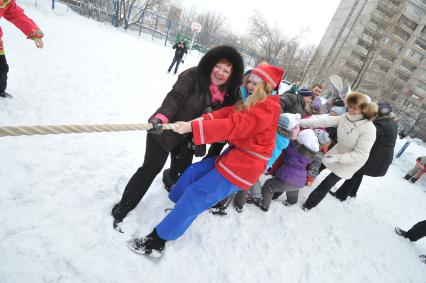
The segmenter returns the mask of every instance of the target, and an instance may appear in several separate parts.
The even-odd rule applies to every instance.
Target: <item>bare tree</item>
[[[225,25],[227,24],[226,19],[223,15],[210,11],[202,13],[197,16],[196,21],[202,25],[202,36],[205,38],[201,40],[203,45],[206,47],[210,47],[214,42],[219,43],[218,41],[224,33],[225,29]]]
[[[250,28],[249,35],[253,43],[251,47],[252,49],[256,49],[259,56],[259,61],[266,61],[275,64],[277,64],[276,60],[285,48],[286,44],[284,37],[276,26],[271,26],[267,21],[264,15],[263,15],[258,11],[256,10],[251,18],[251,24]]]

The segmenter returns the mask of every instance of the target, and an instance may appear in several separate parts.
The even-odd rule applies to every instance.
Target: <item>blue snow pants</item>
[[[180,237],[187,229],[196,218],[200,214],[218,202],[236,192],[240,191],[241,189],[224,178],[214,167],[215,161],[217,157],[211,157],[195,163],[188,167],[173,187],[169,195],[170,200],[176,203],[171,212],[157,225],[156,229],[158,236],[165,240],[174,240]]]

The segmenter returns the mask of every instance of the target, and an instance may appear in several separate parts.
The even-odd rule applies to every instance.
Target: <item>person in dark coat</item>
[[[405,231],[398,227],[395,227],[395,233],[402,237],[406,238],[413,242],[418,240],[426,236],[426,219],[415,224],[412,228],[407,231]],[[426,255],[420,255],[419,257],[422,262],[426,263]]]
[[[185,53],[187,53],[187,51],[186,42],[182,40],[181,41],[175,44],[172,48],[175,49],[175,54],[171,64],[169,68],[168,69],[169,74],[171,70],[175,64],[176,62],[176,68],[175,66],[174,74],[176,74],[179,66]]]
[[[393,159],[393,155],[397,137],[397,125],[394,120],[394,116],[391,105],[388,103],[378,103],[379,109],[377,118],[373,122],[376,128],[376,140],[370,152],[368,160],[362,168],[357,172],[354,175],[351,179],[346,180],[340,188],[335,192],[329,192],[334,196],[344,202],[348,196],[355,197],[362,181],[364,175],[375,177],[381,177],[385,175]]]
[[[305,103],[304,96],[300,95],[297,90],[298,89],[292,88],[280,96],[281,113],[288,113],[295,114],[299,113],[302,117],[305,113],[305,108],[306,104]],[[310,93],[311,95],[312,97],[312,93]]]
[[[228,46],[218,46],[207,52],[200,61],[197,67],[190,68],[181,74],[171,90],[164,99],[162,104],[149,120],[154,127],[147,133],[145,155],[143,164],[130,179],[123,193],[121,200],[112,208],[112,215],[114,219],[114,226],[123,220],[130,211],[134,209],[144,196],[154,179],[162,169],[170,153],[171,163],[170,174],[172,178],[177,180],[178,176],[191,164],[194,152],[193,147],[188,146],[192,139],[192,134],[179,134],[170,130],[163,131],[162,123],[172,123],[176,121],[190,121],[202,115],[236,103],[240,99],[238,89],[242,80],[244,68],[243,60],[240,54],[235,48]],[[195,148],[203,147],[205,153],[205,145],[200,145]]]

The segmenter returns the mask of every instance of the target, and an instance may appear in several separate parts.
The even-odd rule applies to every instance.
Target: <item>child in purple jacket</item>
[[[317,137],[312,129],[307,129],[300,132],[297,141],[291,141],[289,146],[286,148],[276,162],[281,162],[281,164],[277,163],[272,166],[274,178],[268,179],[262,187],[262,199],[256,201],[253,203],[264,211],[268,211],[270,205],[274,194],[278,192],[286,192],[288,201],[292,203],[296,203],[298,199],[298,193],[300,189],[306,185],[308,173],[307,174],[308,167],[312,162],[315,156],[315,153],[319,151],[319,145]]]

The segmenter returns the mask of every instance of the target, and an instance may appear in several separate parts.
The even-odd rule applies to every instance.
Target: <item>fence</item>
[[[118,12],[119,0],[52,0],[52,9],[55,9],[55,1],[65,4],[73,11],[81,15],[100,22],[108,23],[116,27],[121,26],[126,30],[131,30],[137,32],[140,37],[142,33],[150,35],[152,40],[164,40],[164,47],[169,43],[174,44],[177,38],[192,38],[193,32],[190,27],[181,24],[162,15],[143,10],[143,8],[134,6],[128,9],[126,17]],[[247,67],[253,65],[258,61],[258,57],[243,49],[235,45],[235,42],[227,41],[226,39],[213,37],[206,33],[201,32],[196,34],[195,41],[195,46],[198,46],[197,50],[204,52],[208,49],[215,46],[226,44],[234,46],[242,55]],[[276,63],[274,59],[268,60],[272,64]],[[130,23],[125,23],[126,19],[134,21]]]

